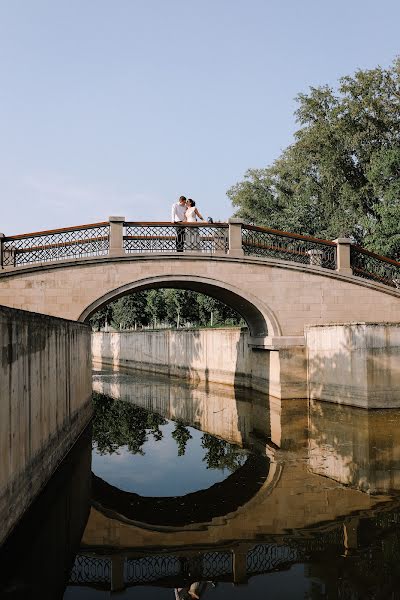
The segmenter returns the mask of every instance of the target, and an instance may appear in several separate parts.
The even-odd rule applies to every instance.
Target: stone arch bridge
[[[106,222],[27,234],[0,237],[0,304],[84,322],[104,304],[130,292],[153,288],[168,287],[191,289],[218,298],[238,311],[247,322],[254,344],[270,347],[302,345],[305,325],[355,321],[400,322],[400,263],[375,254],[352,244],[348,239],[324,240],[245,224],[235,218],[226,223],[207,223],[187,224],[127,222],[124,217],[111,217]]]

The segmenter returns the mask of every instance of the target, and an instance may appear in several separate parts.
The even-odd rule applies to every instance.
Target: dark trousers
[[[176,251],[178,252],[182,252],[184,251],[185,237],[185,227],[176,227]]]

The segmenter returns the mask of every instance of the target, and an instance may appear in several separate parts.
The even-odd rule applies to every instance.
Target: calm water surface
[[[210,599],[273,599],[296,598],[329,599],[400,598],[400,411],[368,411],[305,401],[278,401],[260,394],[232,391],[226,388],[193,386],[152,376],[99,372],[94,374],[94,417],[91,429],[86,431],[0,553],[0,598],[103,599],[113,597],[139,599],[167,599],[199,597]]]

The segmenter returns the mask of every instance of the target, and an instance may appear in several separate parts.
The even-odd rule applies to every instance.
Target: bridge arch
[[[247,292],[232,285],[209,278],[200,276],[174,275],[163,275],[154,277],[140,279],[116,288],[101,296],[85,308],[77,319],[83,322],[88,320],[96,311],[106,304],[130,293],[153,289],[168,288],[184,289],[202,293],[218,300],[235,310],[246,322],[253,337],[276,336],[282,335],[280,324],[272,310],[258,299]]]

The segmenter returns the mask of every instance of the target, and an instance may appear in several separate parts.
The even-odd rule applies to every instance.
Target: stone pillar
[[[0,267],[1,269],[4,268],[3,247],[3,242],[2,238],[6,237],[4,233],[0,233]]]
[[[117,592],[122,590],[125,588],[124,579],[124,569],[125,557],[117,555],[112,557],[111,562],[111,592]]]
[[[353,243],[351,239],[347,238],[338,238],[334,241],[337,246],[337,261],[336,270],[338,273],[352,275],[352,270],[351,266],[350,253],[351,244]]]
[[[125,252],[123,246],[123,225],[126,217],[118,216],[109,216],[110,228],[109,251],[109,256],[124,256]]]
[[[343,525],[344,531],[344,542],[345,556],[351,553],[352,550],[357,550],[358,546],[358,536],[359,518],[356,517],[345,521]]]
[[[241,219],[233,218],[228,219],[229,227],[229,248],[228,252],[229,256],[238,257],[243,257],[244,253],[242,245],[242,228],[243,222]]]
[[[233,549],[233,579],[235,585],[242,584],[246,583],[248,579],[247,574],[247,552],[250,546],[246,545],[242,545]]]

